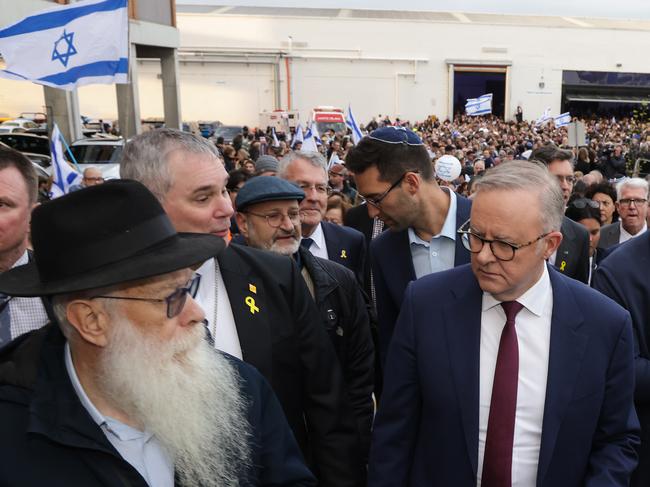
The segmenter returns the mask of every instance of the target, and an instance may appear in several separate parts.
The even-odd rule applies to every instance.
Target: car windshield
[[[78,164],[113,164],[118,163],[122,149],[122,145],[94,144],[90,144],[88,145],[75,145],[70,148]]]
[[[49,156],[50,154],[49,139],[42,137],[14,134],[0,135],[0,141],[21,152],[26,152],[46,155]]]
[[[341,133],[346,134],[347,130],[345,123],[339,122],[317,122],[318,131],[321,135],[326,133],[330,130],[334,130],[335,133]]]
[[[229,138],[227,137],[233,138],[237,135],[241,133],[242,133],[242,131],[241,127],[220,127],[215,130],[215,136],[222,136],[225,138]]]

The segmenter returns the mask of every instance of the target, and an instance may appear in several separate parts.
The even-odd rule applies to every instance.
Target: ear
[[[544,259],[547,260],[559,247],[563,239],[562,233],[558,231],[554,231],[556,232],[552,232],[545,238],[546,246],[544,250]]]
[[[421,180],[419,175],[414,172],[408,172],[404,178],[404,180],[406,183],[406,190],[411,194],[415,194],[418,190],[421,184]]]
[[[66,316],[71,325],[75,328],[81,337],[87,342],[99,347],[105,347],[108,343],[108,339],[107,334],[110,321],[108,314],[102,305],[97,301],[78,299],[68,303],[66,307]]]
[[[241,234],[246,238],[248,238],[247,218],[245,214],[241,212],[236,212],[235,214],[236,222]]]

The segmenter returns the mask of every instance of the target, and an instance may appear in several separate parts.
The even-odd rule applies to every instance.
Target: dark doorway
[[[468,98],[476,98],[482,95],[490,93],[493,93],[492,108],[492,114],[501,118],[504,118],[505,102],[505,87],[506,77],[505,73],[491,72],[454,71],[454,115],[461,115],[465,113],[465,105]]]

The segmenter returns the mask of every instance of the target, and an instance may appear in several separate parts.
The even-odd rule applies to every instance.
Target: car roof
[[[87,139],[80,139],[73,142],[70,146],[91,145],[124,145],[124,138],[89,138]]]

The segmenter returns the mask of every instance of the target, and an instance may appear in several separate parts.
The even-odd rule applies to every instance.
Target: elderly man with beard
[[[18,296],[51,296],[58,323],[22,336],[3,349],[0,358],[0,486],[134,486],[149,487],[196,486],[313,486],[317,482],[303,464],[299,449],[271,388],[254,368],[210,346],[205,339],[204,312],[193,299],[200,280],[191,268],[219,253],[225,243],[213,235],[177,233],[155,197],[135,181],[115,181],[70,194],[36,209],[31,222],[35,261],[0,275],[0,290]]]
[[[239,192],[236,200],[237,214],[237,223],[248,246],[273,252],[281,255],[292,256],[297,262],[303,277],[321,315],[321,321],[333,344],[343,371],[350,404],[363,439],[363,457],[367,457],[373,413],[372,395],[374,382],[374,348],[371,334],[368,305],[352,271],[337,263],[317,257],[300,244],[302,215],[299,205],[306,195],[298,186],[279,178],[260,176],[247,182]],[[365,462],[359,462],[359,468],[365,470]]]

